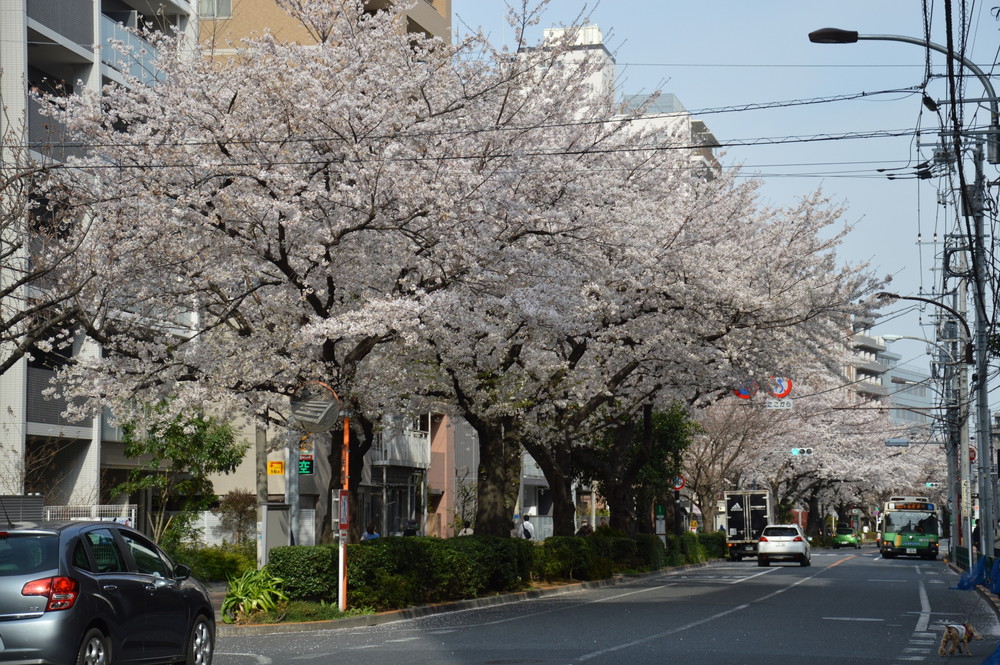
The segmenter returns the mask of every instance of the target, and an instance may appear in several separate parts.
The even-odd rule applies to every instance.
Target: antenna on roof
[[[0,500],[0,507],[3,511],[4,517],[6,520],[8,528],[17,526],[13,523],[8,514],[5,506],[1,498]]]

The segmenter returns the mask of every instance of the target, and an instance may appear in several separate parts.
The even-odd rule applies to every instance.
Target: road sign
[[[785,409],[787,410],[792,408],[792,400],[785,398],[767,398],[765,401],[765,409]]]
[[[769,380],[768,392],[775,398],[779,399],[784,398],[789,396],[792,390],[792,381],[786,377],[775,377],[771,376]]]
[[[671,485],[673,490],[678,491],[685,486],[685,481],[684,477],[680,475],[677,475],[672,478]]]
[[[733,393],[740,399],[750,399],[755,395],[758,389],[758,385],[756,381],[747,381],[733,389]]]
[[[977,453],[976,448],[970,446],[969,451],[969,460],[972,464],[976,461],[977,457]]]
[[[268,475],[275,475],[279,476],[284,475],[284,461],[269,461],[267,467]]]
[[[324,383],[317,381],[307,381],[298,387],[290,399],[290,408],[295,424],[304,431],[311,432],[325,432],[331,429],[339,420],[340,412],[340,400],[335,391]]]

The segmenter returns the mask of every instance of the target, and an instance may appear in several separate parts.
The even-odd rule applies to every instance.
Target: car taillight
[[[793,538],[793,542],[803,542],[803,538],[799,536],[797,536]]]
[[[759,542],[768,542],[767,538],[763,536],[761,536],[759,540]]]
[[[72,607],[79,594],[79,586],[77,581],[72,578],[60,576],[35,580],[25,584],[22,589],[22,596],[45,596],[48,600],[45,611],[63,610]]]

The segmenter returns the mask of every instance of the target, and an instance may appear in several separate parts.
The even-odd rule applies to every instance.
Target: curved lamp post
[[[974,265],[980,266],[975,272],[977,322],[976,331],[975,363],[970,362],[973,336],[964,318],[947,306],[936,301],[914,297],[906,297],[900,299],[919,300],[939,306],[953,313],[965,328],[967,336],[967,363],[975,365],[974,383],[976,383],[978,464],[980,473],[980,531],[984,543],[992,544],[995,528],[994,491],[992,473],[992,446],[991,415],[989,409],[989,390],[987,378],[988,362],[987,340],[989,332],[985,304],[985,233],[983,215],[979,205],[975,205]],[[812,43],[829,44],[855,43],[862,40],[889,41],[908,43],[941,53],[953,61],[960,63],[976,75],[987,92],[990,109],[990,122],[987,134],[987,158],[990,164],[1000,164],[1000,149],[997,144],[1000,137],[1000,116],[997,97],[989,77],[974,63],[963,55],[928,40],[899,35],[883,34],[862,35],[855,31],[832,28],[824,28],[808,33]],[[977,167],[976,199],[981,199],[983,186],[981,162]]]
[[[856,31],[845,30],[836,28],[824,28],[808,33],[809,40],[814,43],[827,44],[840,44],[855,43],[862,40],[885,41],[895,41],[913,44],[942,53],[951,59],[960,63],[975,74],[987,91],[987,101],[990,105],[990,130],[987,142],[988,148],[988,160],[991,165],[1000,163],[1000,113],[998,109],[998,99],[990,79],[982,69],[966,57],[943,46],[930,41],[902,35],[884,34],[860,34]]]

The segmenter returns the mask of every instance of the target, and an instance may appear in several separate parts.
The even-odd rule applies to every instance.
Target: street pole
[[[975,228],[973,252],[975,257],[974,276],[975,283],[974,300],[976,312],[976,357],[974,381],[977,398],[977,468],[979,472],[980,502],[980,530],[983,540],[982,555],[993,556],[994,533],[996,528],[993,483],[991,416],[989,408],[988,364],[989,330],[986,307],[986,258],[985,239],[983,153],[981,141],[977,141],[974,152],[976,173],[971,202]]]
[[[338,605],[341,612],[347,611],[347,544],[348,538],[347,521],[341,521],[339,535],[338,588]],[[345,501],[349,503],[349,453],[350,431],[350,419],[348,414],[345,410],[343,417],[342,468],[341,467],[342,489],[340,502],[340,512],[342,516],[349,515],[349,506],[344,506]]]
[[[962,193],[964,199],[970,198],[975,226],[971,240],[973,253],[974,297],[976,310],[975,367],[974,383],[976,388],[979,485],[980,489],[980,532],[984,546],[983,554],[993,555],[993,535],[996,528],[992,471],[993,467],[988,388],[988,347],[989,325],[986,308],[986,272],[985,230],[983,208],[985,185],[983,177],[983,159],[982,142],[978,140],[975,152],[976,179],[971,197],[967,191]],[[808,33],[812,43],[833,44],[855,43],[860,40],[893,41],[907,43],[938,52],[968,69],[978,78],[985,89],[990,107],[990,120],[987,132],[987,158],[990,164],[1000,164],[1000,115],[997,96],[989,77],[973,62],[963,55],[928,40],[899,35],[885,34],[862,35],[857,32],[833,28],[825,28]],[[962,99],[951,99],[952,103],[962,103]]]

